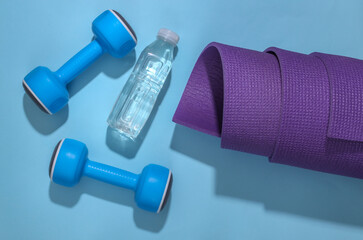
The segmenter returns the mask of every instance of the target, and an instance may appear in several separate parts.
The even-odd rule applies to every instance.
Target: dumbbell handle
[[[54,73],[58,78],[60,82],[61,82],[65,85],[70,82],[84,70],[96,60],[103,54],[104,50],[97,40],[94,40],[86,46],[70,59],[61,67]]]
[[[135,190],[136,188],[139,177],[139,175],[120,169],[100,163],[89,160],[87,160],[85,164],[84,171],[84,175],[98,180],[128,189]]]

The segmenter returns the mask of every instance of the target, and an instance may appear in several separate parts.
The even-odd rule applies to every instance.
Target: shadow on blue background
[[[217,195],[242,199],[245,200],[259,202],[263,204],[266,210],[278,211],[307,217],[353,225],[363,226],[363,182],[362,180],[321,173],[282,165],[269,163],[267,158],[224,149],[220,149],[220,139],[176,124],[170,148],[216,168],[216,177],[215,190]]]
[[[23,108],[26,116],[29,121],[35,130],[44,135],[49,135],[65,123],[68,118],[69,109],[67,105],[62,109],[58,112],[52,115],[46,113],[40,109],[26,93],[24,93],[23,98]]]
[[[134,49],[128,55],[123,58],[115,58],[108,54],[107,53],[102,56],[83,73],[75,79],[69,84],[67,86],[69,93],[71,99],[73,96],[84,87],[93,79],[102,72],[111,78],[116,79],[120,77],[128,71],[134,64],[136,60],[136,53]],[[56,114],[50,115],[41,111],[35,103],[34,104],[28,95],[24,94],[23,99],[23,106],[25,114],[27,118],[36,131],[44,135],[48,135],[55,131],[67,121],[69,109],[68,104]]]
[[[172,197],[170,193],[167,203],[162,211],[158,214],[142,210],[143,209],[138,208],[134,200],[134,194],[132,191],[98,181],[86,177],[81,179],[80,183],[73,187],[72,188],[66,187],[52,183],[49,186],[49,196],[52,202],[70,208],[75,206],[83,193],[108,201],[122,205],[128,206],[133,208],[133,214],[135,223],[138,228],[153,232],[159,232],[164,227],[168,214]],[[123,219],[119,221],[122,223]],[[124,217],[120,215],[120,218]]]

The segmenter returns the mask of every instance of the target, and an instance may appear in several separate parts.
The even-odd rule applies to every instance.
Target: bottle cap
[[[179,37],[176,33],[168,29],[163,28],[161,29],[160,29],[157,35],[157,37],[162,39],[174,45],[178,45],[177,44],[180,38]]]

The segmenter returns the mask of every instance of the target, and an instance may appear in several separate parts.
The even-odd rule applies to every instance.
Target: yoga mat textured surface
[[[353,177],[363,178],[363,61],[346,57],[317,53],[307,55],[270,47],[264,53],[212,42],[204,49],[193,70],[173,119],[175,122],[208,134],[221,137],[221,147],[266,156],[273,162]]]

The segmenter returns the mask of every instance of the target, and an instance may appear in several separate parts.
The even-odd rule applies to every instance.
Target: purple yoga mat
[[[173,119],[177,123],[221,138],[221,147],[266,156],[273,162],[359,178],[363,178],[363,61],[350,58],[319,53],[308,55],[292,52],[276,48],[268,48],[265,53],[212,42],[204,49],[193,70]]]

